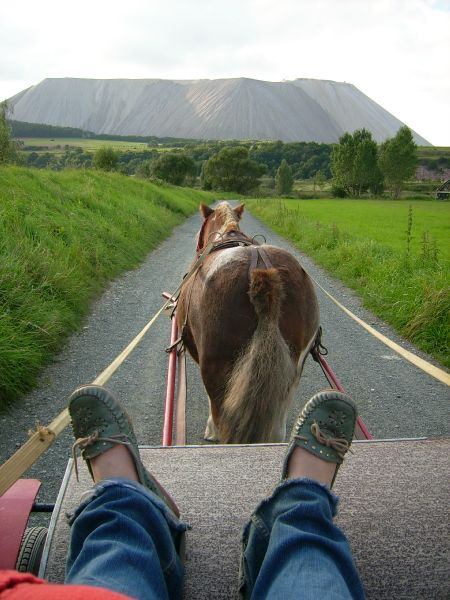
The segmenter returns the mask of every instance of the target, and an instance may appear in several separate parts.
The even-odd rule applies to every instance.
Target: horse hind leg
[[[299,382],[301,372],[299,369],[295,378],[287,394],[285,405],[285,410],[279,410],[278,417],[275,421],[272,431],[271,438],[274,442],[284,442],[286,437],[287,429],[287,418],[288,408],[292,405],[294,394]]]
[[[207,394],[209,403],[209,414],[204,435],[204,439],[208,441],[216,442],[220,441],[220,427],[221,411],[227,378],[232,369],[230,361],[226,359],[211,359],[211,350],[204,353],[209,357],[208,360],[200,362],[200,367],[203,383]]]
[[[217,442],[219,439],[218,433],[213,419],[212,412],[211,401],[208,396],[209,406],[209,414],[204,435],[204,440],[211,442]]]

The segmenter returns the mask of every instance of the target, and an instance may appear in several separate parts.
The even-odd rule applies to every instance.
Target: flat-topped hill
[[[48,78],[10,98],[15,120],[80,128],[98,133],[205,139],[245,139],[264,140],[336,142],[343,133],[364,127],[370,130],[377,141],[392,137],[404,123],[388,112],[351,84],[325,80],[297,79],[292,81],[272,82],[243,78],[208,80],[106,79]],[[425,139],[414,132],[415,141],[420,145],[430,145]]]

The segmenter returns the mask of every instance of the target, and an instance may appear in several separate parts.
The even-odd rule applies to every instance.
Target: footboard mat
[[[450,594],[448,583],[448,494],[450,437],[423,440],[358,441],[353,444],[354,453],[348,456],[339,473],[334,490],[341,497],[337,521],[348,537],[369,599],[449,598]],[[275,486],[279,478],[286,444],[269,445],[197,446],[158,448],[142,447],[141,454],[145,465],[161,482],[177,502],[184,520],[193,525],[187,536],[185,592],[186,599],[228,599],[237,597],[237,585],[241,530],[254,508]],[[63,582],[69,534],[66,514],[76,507],[83,492],[92,485],[86,467],[80,465],[80,482],[77,483],[70,461],[51,524],[40,574],[54,582]]]

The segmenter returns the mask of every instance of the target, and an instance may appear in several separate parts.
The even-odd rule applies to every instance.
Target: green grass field
[[[294,190],[296,191],[313,193],[314,192],[331,192],[332,185],[331,180],[325,181],[321,187],[314,185],[314,181],[311,179],[306,179],[304,180],[296,180],[294,183]]]
[[[419,159],[422,158],[426,158],[437,159],[443,157],[450,158],[450,147],[425,146],[418,146],[418,155]]]
[[[331,197],[332,185],[332,180],[325,181],[322,187],[315,186],[313,179],[308,180],[295,180],[293,190],[293,196],[297,195],[301,199],[328,199]],[[404,188],[401,194],[402,199],[412,199],[419,200],[434,199],[435,193],[438,186],[442,183],[440,180],[428,181],[419,181],[411,180],[404,183]],[[389,191],[385,190],[380,200],[383,200],[383,198],[390,199]],[[368,200],[371,200],[369,192],[366,196]]]
[[[246,200],[249,210],[282,235],[293,241],[301,250],[310,255],[331,273],[355,289],[361,296],[366,306],[395,327],[402,334],[445,365],[449,367],[450,299],[449,275],[450,257],[450,204],[430,201],[320,200]]]
[[[142,142],[133,142],[109,140],[98,140],[85,138],[17,138],[27,146],[38,146],[42,149],[33,151],[63,153],[66,145],[73,147],[80,147],[87,152],[94,152],[101,147],[106,146],[111,147],[118,151],[142,151],[149,148],[147,144]]]
[[[330,226],[336,224],[339,228],[351,234],[354,239],[375,241],[400,253],[405,249],[409,208],[411,205],[413,218],[411,248],[414,253],[420,253],[424,233],[428,232],[430,238],[436,242],[440,257],[445,261],[450,262],[450,204],[446,202],[406,200],[399,201],[385,200],[367,200],[329,199],[327,200],[283,200],[286,208],[294,210],[303,218]]]
[[[61,346],[68,333],[76,329],[89,308],[90,301],[101,292],[107,282],[124,271],[136,267],[153,247],[170,234],[172,229],[198,208],[199,201],[210,202],[214,196],[205,192],[169,186],[158,186],[145,181],[116,174],[108,174],[97,171],[67,170],[60,172],[12,167],[0,167],[0,406],[4,406],[30,388],[41,368]]]

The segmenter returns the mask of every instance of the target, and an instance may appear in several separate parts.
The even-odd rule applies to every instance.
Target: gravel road
[[[66,406],[68,396],[77,385],[90,382],[103,370],[141,329],[162,303],[161,292],[176,289],[193,256],[195,244],[194,237],[200,227],[201,219],[197,214],[175,230],[172,236],[151,253],[139,268],[114,281],[95,303],[80,332],[70,337],[65,349],[44,372],[37,388],[7,413],[1,414],[0,459],[1,463],[26,440],[28,430],[38,423],[46,424]],[[325,345],[329,348],[329,362],[351,396],[358,402],[361,415],[376,438],[388,438],[448,435],[448,388],[410,364],[374,338],[348,317],[322,293],[318,291]],[[156,323],[138,347],[111,379],[108,386],[126,405],[133,419],[139,443],[157,445],[161,442],[166,365],[164,348],[168,345],[170,328],[169,319],[163,315]],[[398,336],[386,325],[362,307],[359,298],[352,292],[315,265],[312,261],[247,213],[242,221],[242,229],[249,234],[263,233],[268,242],[291,251],[320,284],[352,311],[391,339],[428,360],[435,362]],[[71,431],[67,430],[47,453],[30,469],[28,476],[39,478],[43,483],[39,497],[41,501],[54,501],[59,488],[72,443]],[[207,401],[195,363],[188,361],[187,433],[189,444],[203,443],[202,436],[207,416]],[[309,357],[292,410],[289,426],[303,403],[316,391],[327,384],[319,368]]]

